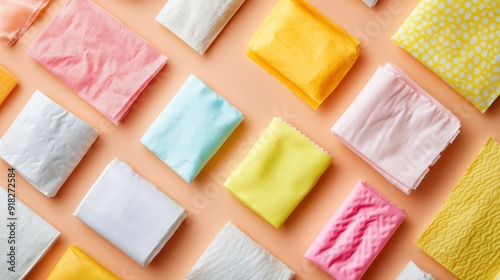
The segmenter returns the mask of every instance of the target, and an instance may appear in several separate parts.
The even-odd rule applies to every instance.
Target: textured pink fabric
[[[166,63],[166,57],[144,40],[90,0],[71,0],[61,8],[58,14],[27,51],[29,55],[57,77],[64,83],[116,124],[123,118],[132,104],[141,92],[150,81]]]
[[[405,213],[366,182],[359,181],[321,231],[305,254],[304,257],[312,262],[336,279],[343,280],[349,280],[360,279],[378,254],[405,218]]]
[[[49,0],[0,0],[0,40],[8,46],[14,44],[25,32],[31,25],[38,15],[41,10],[48,4]]]
[[[383,175],[388,180],[407,194],[416,189],[429,170],[439,157],[441,152],[455,139],[459,132],[460,122],[452,113],[410,79],[404,72],[392,64],[388,63],[383,67],[379,67],[355,100],[334,125],[331,130],[334,135]]]

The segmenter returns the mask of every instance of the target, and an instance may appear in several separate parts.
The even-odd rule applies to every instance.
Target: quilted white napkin
[[[231,222],[228,222],[211,243],[186,276],[185,280],[218,280],[237,279],[241,280],[250,279],[278,280],[283,279],[292,279],[295,273],[288,267],[269,252],[249,237]]]
[[[128,165],[119,159],[115,159],[107,166],[81,202],[74,214],[79,219],[142,266],[149,264],[178,228],[186,216],[185,209],[159,190],[152,184],[138,174]]]
[[[7,192],[4,187],[0,187],[0,218],[2,222],[2,226],[0,230],[0,251],[2,255],[2,260],[0,263],[0,279],[7,280],[16,280],[24,278],[28,273],[52,246],[61,233],[16,197],[15,216],[8,216],[7,205],[8,201]],[[9,263],[12,253],[11,246],[14,246],[15,258],[14,263]],[[14,220],[6,220],[9,218],[17,218]],[[8,269],[14,265],[14,269]],[[13,236],[11,230],[15,232]],[[13,244],[12,240],[16,241]]]
[[[422,270],[412,261],[410,261],[399,275],[396,280],[434,280],[434,279],[432,275]]]
[[[245,0],[168,0],[164,7],[156,17],[156,20],[168,29],[192,48],[202,55],[205,52],[242,4]]]
[[[0,141],[0,156],[13,167],[34,187],[46,196],[51,197],[55,196],[58,191],[79,163],[98,136],[98,132],[89,125],[57,104],[42,93],[37,90],[29,100]]]

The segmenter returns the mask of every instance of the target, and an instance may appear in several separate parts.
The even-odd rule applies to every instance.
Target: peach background
[[[28,279],[44,279],[70,244],[76,244],[113,272],[125,279],[182,279],[225,223],[230,220],[295,271],[298,279],[331,279],[328,275],[304,259],[303,254],[325,223],[357,181],[362,177],[407,211],[407,218],[365,274],[364,279],[394,279],[410,259],[414,260],[419,266],[435,275],[436,279],[457,279],[415,246],[415,241],[434,217],[464,171],[490,136],[500,142],[500,101],[496,103],[483,115],[436,76],[393,43],[390,38],[419,0],[381,0],[372,10],[359,0],[310,0],[323,13],[362,41],[362,55],[340,85],[316,112],[310,108],[267,73],[245,56],[247,42],[278,0],[247,0],[203,57],[199,55],[154,20],[166,0],[93,0],[169,57],[167,65],[145,90],[123,122],[116,127],[25,54],[26,49],[56,14],[65,1],[53,0],[23,37],[11,49],[0,45],[0,62],[20,79],[20,83],[0,108],[0,136],[5,132],[33,92],[38,89],[100,131],[100,137],[64,185],[55,198],[47,198],[30,186],[18,175],[18,197],[63,233],[52,249],[31,272]],[[330,134],[329,129],[356,96],[378,66],[388,61],[394,62],[404,70],[420,85],[455,113],[463,124],[461,134],[445,152],[415,192],[408,196],[392,185]],[[119,157],[187,209],[188,218],[148,267],[143,268],[74,217],[72,213],[105,166],[115,157]],[[242,159],[275,114],[286,119],[332,154],[333,162],[318,183],[281,228],[275,229],[232,196],[221,184],[232,170]],[[244,114],[245,120],[212,159],[192,184],[188,184],[140,144],[139,139],[151,123],[171,99],[190,73],[197,75]],[[0,185],[6,185],[8,165],[0,159]]]

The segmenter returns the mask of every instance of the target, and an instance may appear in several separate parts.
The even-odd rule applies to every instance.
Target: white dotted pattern
[[[500,94],[500,4],[498,0],[422,0],[392,38],[400,46],[434,72],[482,112],[486,110]]]

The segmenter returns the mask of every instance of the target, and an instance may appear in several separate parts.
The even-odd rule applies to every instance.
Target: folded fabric
[[[280,0],[250,41],[247,55],[259,65],[275,77],[309,105],[315,109],[324,101],[337,86],[353,65],[360,54],[359,41],[318,11],[317,9],[304,0]]]
[[[194,75],[190,75],[184,84],[167,106],[160,114],[141,139],[142,144],[169,166],[189,184],[194,179],[209,160],[217,151],[243,119],[241,113]]]
[[[0,0],[0,40],[8,46],[14,44],[26,31],[32,24],[42,9],[45,8],[50,0]]]
[[[378,1],[379,0],[362,0],[363,2],[364,3],[370,7],[374,7]]]
[[[436,162],[442,152],[457,136],[461,125],[459,121],[452,113],[416,84],[401,70],[392,64],[388,63],[383,67],[379,67],[354,101],[333,126],[331,130],[333,134],[354,152],[373,167],[388,180],[407,194],[416,189],[429,170],[430,166]]]
[[[71,245],[66,251],[49,275],[47,280],[65,280],[69,279],[74,280],[118,280],[120,278],[112,273],[75,245]]]
[[[274,118],[254,145],[245,158],[236,168],[227,179],[224,185],[234,196],[275,227],[279,228],[313,187],[331,163],[331,157],[321,148],[300,132],[294,127],[279,118]]]
[[[475,279],[493,279],[500,271],[500,222],[500,145],[492,139],[489,139],[477,157],[464,174],[440,211],[429,226],[424,232],[417,242],[417,246],[455,275],[462,280]]]
[[[104,10],[89,0],[71,0],[59,10],[58,14],[29,48],[27,54],[39,63],[80,96],[116,124],[120,122],[138,96],[165,64],[167,58],[148,43]]]
[[[303,256],[312,262],[336,279],[350,280],[355,279],[359,280],[405,218],[403,210],[389,200],[366,182],[359,181],[354,188],[341,204]]]
[[[483,113],[500,94],[500,25],[498,0],[483,0],[479,2],[475,0],[448,1],[422,0],[394,35],[392,39],[400,46],[441,78]]]
[[[238,279],[242,280],[249,279],[258,279],[287,280],[292,279],[295,273],[287,266],[275,257],[264,248],[249,237],[231,222],[228,222],[211,243],[192,268],[190,272],[186,275],[185,280],[217,280]]]
[[[12,90],[17,84],[18,83],[18,79],[7,70],[1,66],[0,67],[0,105],[2,104],[4,100],[5,100]]]
[[[4,187],[0,187],[0,207],[2,210],[0,216],[3,222],[0,237],[0,251],[3,255],[0,264],[0,279],[7,280],[14,280],[23,279],[35,265],[49,250],[61,233],[26,205],[12,192],[7,192]],[[15,199],[15,204],[13,209],[9,207],[8,203],[12,203]]]
[[[156,20],[168,29],[192,48],[202,55],[209,47],[236,12],[245,0],[169,0],[157,16]]]
[[[108,165],[81,202],[74,214],[79,219],[142,266],[149,264],[178,228],[187,215],[184,208],[160,191],[152,184],[138,174],[128,165],[119,159],[115,159]]]
[[[410,261],[399,275],[396,280],[434,280],[434,279],[432,275],[422,270],[412,261]]]
[[[13,167],[35,188],[48,197],[53,198],[87,152],[98,136],[98,132],[89,125],[57,104],[42,93],[37,89],[4,135],[0,140],[0,156]]]

